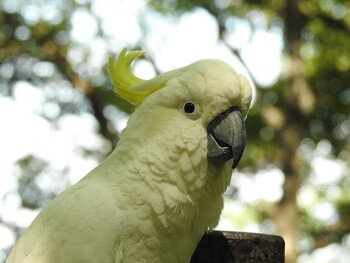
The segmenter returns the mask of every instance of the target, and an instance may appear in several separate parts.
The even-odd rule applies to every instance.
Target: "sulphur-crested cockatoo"
[[[232,171],[240,160],[245,144],[245,129],[244,122],[251,99],[251,88],[246,78],[238,74],[227,64],[218,60],[201,60],[182,68],[161,74],[150,80],[143,80],[133,75],[130,69],[131,62],[144,53],[140,51],[127,53],[124,48],[116,61],[110,59],[108,65],[110,75],[117,94],[137,107],[130,117],[127,126],[121,134],[118,144],[113,152],[99,165],[77,183],[56,197],[36,218],[16,243],[7,259],[7,263],[50,263],[91,262],[156,263],[189,262],[198,242],[206,231],[215,227],[218,223],[223,206],[223,193],[230,182]]]

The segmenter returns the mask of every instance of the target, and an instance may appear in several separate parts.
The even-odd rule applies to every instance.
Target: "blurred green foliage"
[[[340,242],[350,231],[349,167],[350,159],[350,123],[349,119],[350,97],[350,2],[336,0],[250,0],[246,1],[234,0],[198,0],[194,1],[180,0],[148,0],[148,7],[167,15],[176,15],[198,8],[206,9],[218,22],[220,39],[239,58],[241,50],[230,45],[226,37],[227,33],[235,30],[235,25],[226,22],[232,17],[241,19],[248,22],[251,36],[257,30],[256,15],[263,15],[266,22],[265,29],[269,30],[273,25],[279,27],[284,34],[283,69],[279,79],[270,87],[263,87],[256,83],[257,89],[256,101],[247,121],[248,143],[244,157],[240,166],[241,170],[253,174],[260,169],[264,169],[271,163],[279,167],[285,175],[284,194],[280,201],[274,204],[262,203],[253,213],[256,220],[262,222],[268,218],[273,219],[280,234],[285,234],[288,241],[295,242],[287,252],[287,262],[295,262],[297,255],[296,245],[299,236],[307,236],[315,241],[309,252],[318,247],[322,247],[334,242]],[[87,45],[73,42],[70,37],[71,18],[75,10],[82,9],[94,16],[91,10],[92,1],[44,1],[47,9],[54,14],[51,17],[39,12],[35,0],[20,6],[19,1],[8,0],[1,3],[0,14],[0,93],[4,96],[12,96],[12,88],[17,81],[24,80],[44,86],[48,78],[59,78],[68,82],[86,98],[82,103],[94,114],[99,126],[99,131],[103,137],[115,144],[119,132],[112,128],[111,122],[104,113],[105,108],[110,105],[128,113],[132,113],[132,107],[114,95],[105,70],[101,67],[93,74],[80,68],[89,60],[89,50]],[[328,187],[313,186],[310,177],[312,171],[308,154],[299,149],[309,147],[309,153],[316,151],[318,144],[327,140],[332,146],[326,157],[333,160],[341,160],[347,165],[341,179],[336,186],[339,195],[331,200],[326,194]],[[42,205],[40,194],[34,183],[35,177],[47,164],[30,156],[17,162],[25,172],[19,179],[19,190],[23,199],[23,207],[36,208]],[[311,217],[306,208],[299,207],[296,201],[303,185],[311,185],[317,194],[317,201],[326,200],[334,204],[339,218],[330,225]],[[48,77],[34,73],[27,69],[32,67],[30,62],[51,62],[56,72]],[[62,114],[78,112],[81,107],[65,101],[58,101]],[[81,61],[77,63],[68,56],[76,48],[83,54]],[[105,39],[108,46],[107,38],[102,29],[100,20],[96,18],[99,27],[96,38]],[[145,45],[142,39],[133,46],[140,47]],[[285,225],[289,225],[290,229],[281,230]],[[35,189],[30,192],[24,185]],[[108,153],[100,153],[101,159]],[[153,65],[152,57],[147,57]],[[109,52],[114,52],[111,46]]]

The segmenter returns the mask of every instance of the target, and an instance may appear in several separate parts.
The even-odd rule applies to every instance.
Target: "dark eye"
[[[184,103],[183,108],[184,112],[188,114],[190,114],[194,112],[195,112],[196,107],[194,103],[192,101],[188,101]]]

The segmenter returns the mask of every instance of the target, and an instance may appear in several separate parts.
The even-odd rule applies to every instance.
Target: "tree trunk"
[[[304,62],[300,56],[301,40],[301,34],[306,22],[305,18],[300,12],[298,5],[299,1],[291,0],[287,0],[284,12],[286,51],[291,62],[289,81],[286,82],[282,100],[284,105],[283,113],[284,115],[284,123],[277,131],[277,135],[280,145],[280,157],[281,167],[285,176],[285,180],[283,188],[284,192],[282,199],[277,205],[273,216],[279,233],[286,241],[285,256],[286,263],[295,263],[298,255],[297,244],[297,239],[299,231],[299,212],[296,201],[297,193],[300,186],[300,179],[301,163],[297,152],[303,137],[304,124],[307,117],[314,109],[315,100],[314,95],[307,82],[304,70]]]
[[[300,134],[300,130],[287,120],[286,126],[280,131],[281,155],[282,170],[283,170],[285,177],[285,181],[283,187],[284,194],[281,200],[277,205],[274,211],[273,218],[277,227],[278,232],[285,240],[286,245],[285,250],[285,263],[295,263],[298,255],[297,246],[296,246],[299,227],[299,212],[296,201],[296,195],[300,185],[299,173],[298,172],[300,168],[298,164],[297,149],[299,145],[301,137]]]

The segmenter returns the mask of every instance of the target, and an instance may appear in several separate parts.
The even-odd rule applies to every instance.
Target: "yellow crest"
[[[130,66],[133,61],[144,54],[144,51],[135,51],[127,53],[127,49],[125,47],[121,52],[115,61],[111,56],[108,61],[108,70],[110,78],[114,87],[114,90],[118,95],[132,104],[137,106],[141,104],[144,99],[149,95],[159,89],[163,87],[163,86],[150,81],[145,80],[137,77],[131,72]]]

